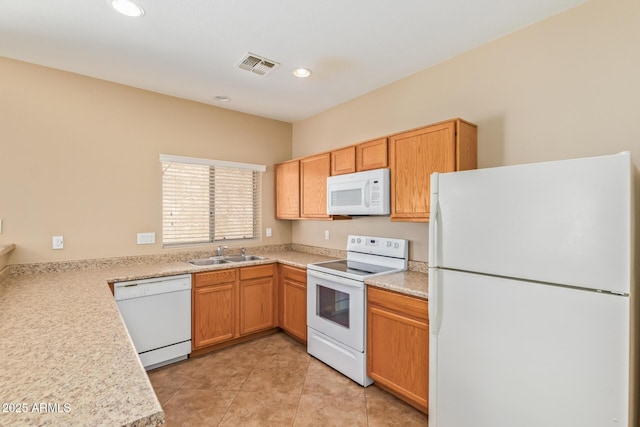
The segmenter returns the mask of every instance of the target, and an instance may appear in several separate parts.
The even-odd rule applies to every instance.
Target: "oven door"
[[[307,322],[308,326],[360,352],[364,352],[365,318],[365,288],[363,282],[308,269],[307,280]]]

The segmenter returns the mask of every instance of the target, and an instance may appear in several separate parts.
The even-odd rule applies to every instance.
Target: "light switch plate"
[[[145,233],[138,233],[137,236],[137,244],[155,244],[155,232],[149,232]]]
[[[272,230],[269,226],[267,229],[266,227],[266,237],[271,237],[272,235]]]

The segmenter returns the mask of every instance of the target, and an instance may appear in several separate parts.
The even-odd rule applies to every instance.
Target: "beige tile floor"
[[[374,385],[364,388],[308,355],[304,346],[281,332],[265,337],[148,372],[150,379],[164,410],[167,426],[394,426],[426,426],[428,417]]]

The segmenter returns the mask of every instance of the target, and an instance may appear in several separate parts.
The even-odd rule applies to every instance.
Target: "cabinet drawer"
[[[244,267],[240,269],[240,279],[245,280],[263,277],[274,276],[274,264],[268,264],[266,265],[260,265],[256,266]]]
[[[235,282],[237,278],[237,269],[224,269],[226,270],[221,270],[197,273],[193,275],[194,286],[199,287],[211,285],[224,283]]]
[[[390,291],[383,290],[372,286],[367,286],[367,301],[368,305],[382,307],[386,309],[412,317],[417,320],[428,322],[428,301],[424,299],[405,295]]]
[[[307,274],[306,269],[302,269],[283,265],[282,267],[282,275],[284,279],[295,281],[303,283],[306,283],[307,279]]]

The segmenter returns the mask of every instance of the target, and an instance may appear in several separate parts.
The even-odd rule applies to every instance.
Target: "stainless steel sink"
[[[242,262],[249,261],[262,260],[266,258],[260,256],[254,255],[240,255],[238,256],[228,256],[224,258],[226,260],[230,262]]]
[[[262,260],[266,258],[260,256],[254,255],[240,255],[236,256],[214,257],[199,259],[195,259],[187,261],[192,265],[197,266],[206,266],[222,264],[230,263],[234,263],[259,260]]]
[[[192,265],[197,266],[205,266],[221,264],[230,263],[228,262],[231,262],[226,259],[215,257],[211,257],[213,258],[195,259],[187,261]]]

